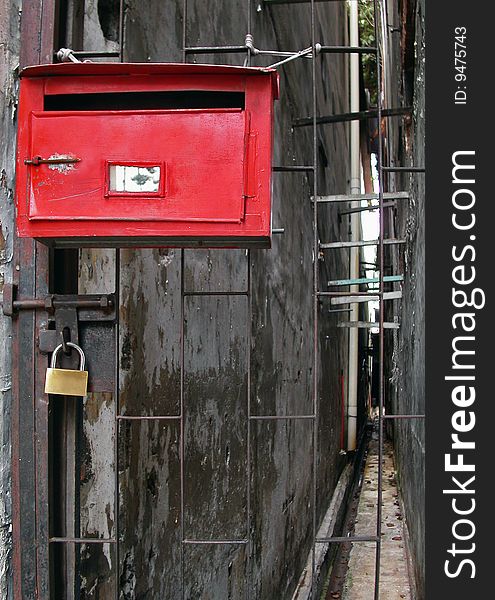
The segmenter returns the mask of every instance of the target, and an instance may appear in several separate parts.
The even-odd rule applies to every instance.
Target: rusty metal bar
[[[56,309],[70,308],[97,309],[109,310],[114,307],[115,301],[113,294],[103,295],[49,294],[41,298],[32,297],[21,299],[16,299],[18,285],[7,283],[4,286],[1,305],[4,315],[9,316],[13,316],[17,311],[26,310],[45,310],[52,313]]]
[[[253,415],[248,418],[251,420],[286,420],[311,419],[315,419],[316,415],[313,414],[309,415]]]
[[[379,203],[379,242],[377,253],[379,268],[379,378],[379,404],[378,427],[378,475],[377,498],[376,546],[375,563],[374,600],[379,600],[380,580],[381,546],[382,512],[383,486],[383,455],[384,433],[383,427],[384,397],[384,313],[385,306],[384,299],[385,284],[384,269],[384,209],[382,168],[383,162],[383,145],[382,128],[378,126],[378,143],[377,164]],[[378,123],[381,123],[382,113],[382,72],[381,65],[382,55],[379,37],[379,31],[380,9],[379,0],[374,0],[374,28],[375,44],[378,50],[376,63],[377,81],[377,115]]]
[[[45,299],[38,299],[16,300],[13,303],[14,311],[25,310],[35,310],[39,309],[52,310],[59,308],[77,308],[100,309],[105,309],[110,308],[113,304],[113,299],[106,296],[102,296],[101,299],[87,299],[73,300],[53,299],[49,296]]]
[[[120,408],[120,385],[119,387],[120,376],[120,310],[116,310],[114,329],[115,348],[114,375],[115,419],[114,456],[114,463],[115,467],[114,478],[114,518],[115,522],[114,529],[114,534],[117,541],[115,551],[116,573],[119,574],[120,556],[120,498],[119,491],[120,487],[119,460]],[[118,307],[120,307],[120,250],[116,248],[115,255],[115,296]],[[115,582],[115,600],[119,600],[120,596],[119,582],[120,578],[116,575]],[[122,3],[120,9],[123,10]]]
[[[181,249],[181,267],[180,284],[181,288],[180,343],[180,453],[180,517],[181,547],[180,551],[181,571],[181,599],[185,600],[185,558],[184,551],[185,529],[185,518],[184,514],[185,508],[185,443],[184,436],[185,432],[184,413],[184,405],[185,375],[184,371],[185,363],[185,298],[184,287],[185,265],[185,249]]]
[[[203,540],[185,539],[181,542],[184,544],[195,545],[244,545],[249,543],[249,539],[235,540]]]
[[[347,202],[372,201],[379,200],[379,194],[373,193],[369,194],[346,194],[323,196],[317,197],[316,201],[319,203]],[[405,200],[409,199],[409,192],[387,192],[383,194],[383,200]],[[311,201],[315,201],[313,197]]]
[[[246,444],[246,535],[247,541],[245,567],[245,600],[251,600],[251,583],[252,579],[251,574],[251,557],[253,553],[251,534],[252,520],[251,513],[252,509],[251,502],[251,482],[252,474],[251,451],[251,359],[252,333],[252,252],[248,248],[246,257],[247,263],[247,291],[246,344],[246,367],[247,372],[246,409],[246,433],[247,437]],[[247,20],[247,32],[246,39],[252,38],[252,23],[251,0],[246,0]],[[249,47],[245,62],[246,66],[251,66],[252,50]]]
[[[120,388],[119,384],[120,376],[120,310],[116,310],[116,316],[114,329],[116,353],[114,370],[115,376],[114,392],[115,398],[115,415],[114,462],[115,466],[114,481],[114,500],[115,536],[117,541],[115,549],[115,562],[116,566],[115,589],[115,600],[119,600],[120,596],[120,500],[119,490],[120,488],[119,461],[120,406]],[[125,41],[125,0],[119,0],[119,61],[124,63]],[[120,248],[115,249],[115,294],[118,307],[120,307]]]
[[[319,52],[323,54],[373,54],[377,53],[377,47],[359,46],[319,46]]]
[[[355,279],[335,280],[331,280],[327,282],[327,285],[332,286],[340,286],[361,285],[365,285],[369,284],[380,283],[380,277],[375,277],[369,278],[363,277]],[[384,276],[383,279],[385,283],[397,283],[403,281],[403,275],[392,275],[390,276]],[[386,245],[382,243],[378,245]]]
[[[320,125],[347,122],[357,120],[365,120],[375,118],[379,115],[377,109],[367,109],[369,110],[330,115],[326,115],[317,117],[317,124]],[[382,117],[404,116],[412,113],[412,107],[397,107],[399,108],[382,109]],[[304,117],[293,120],[293,127],[301,127],[310,126],[312,121],[311,117]]]
[[[315,167],[311,166],[289,165],[287,165],[287,166],[281,165],[283,166],[273,166],[272,169],[273,172],[313,172]]]
[[[312,401],[314,418],[312,422],[312,470],[312,538],[311,599],[315,600],[317,587],[315,574],[316,570],[316,543],[318,527],[317,520],[317,476],[318,454],[318,383],[319,379],[318,360],[318,322],[319,300],[318,294],[319,286],[319,266],[318,205],[315,201],[313,205],[313,396]],[[315,0],[311,0],[311,30],[312,62],[311,69],[312,91],[312,110],[313,128],[312,132],[314,177],[313,182],[313,197],[318,198],[318,182],[319,170],[318,166],[317,109],[316,62],[316,17]]]
[[[341,543],[352,542],[350,543],[359,542],[378,542],[379,538],[376,536],[335,536],[337,537],[320,538],[316,539],[316,543]]]
[[[360,240],[358,241],[346,241],[342,242],[320,243],[320,248],[324,250],[325,249],[338,249],[356,247],[372,246],[376,246],[379,244],[379,240]],[[406,239],[393,239],[387,238],[382,242],[386,245],[401,245],[406,243]],[[379,207],[374,207],[375,209],[379,209]]]
[[[143,416],[133,415],[117,415],[117,421],[133,420],[138,421],[169,420],[180,420],[181,416],[180,415],[164,416],[159,416],[147,415]]]
[[[295,4],[310,3],[312,0],[262,0],[263,4],[270,5]],[[317,3],[332,2],[339,2],[354,1],[352,0],[314,0],[316,4]],[[364,1],[362,0],[353,0],[356,1]]]
[[[349,295],[361,297],[374,296],[379,296],[381,292],[379,291],[356,292],[352,292],[352,294],[348,291],[321,291],[317,293],[319,297],[328,297],[345,296],[349,296]]]
[[[117,540],[113,538],[91,538],[69,537],[50,537],[49,540],[50,543],[62,543],[85,544],[116,544]]]
[[[384,414],[386,415],[383,415],[383,419],[393,419],[391,420],[400,419],[424,419],[426,415],[422,414],[413,414],[405,415],[407,414],[388,415]]]
[[[425,167],[417,167],[413,166],[409,167],[405,166],[396,166],[398,167],[390,166],[384,166],[379,169],[383,172],[400,172],[421,173],[425,173],[426,171]]]
[[[186,55],[195,54],[221,54],[240,53],[244,53],[248,51],[248,47],[245,45],[240,45],[238,46],[212,46],[190,47],[185,47],[184,51]]]
[[[249,296],[249,290],[244,291],[184,291],[184,297],[199,296]]]
[[[251,423],[252,419],[251,410],[251,356],[252,334],[252,275],[251,250],[247,250],[247,285],[249,293],[247,297],[248,306],[247,309],[246,354],[247,364],[247,396],[246,400],[247,408],[247,416],[246,433],[247,437],[246,450],[246,469],[247,473],[246,490],[246,536],[248,540],[248,545],[246,565],[246,594],[245,592],[246,600],[250,600],[251,596],[251,528],[252,524],[251,513],[251,479],[252,475],[251,452]],[[250,15],[249,4],[248,0],[248,15]],[[250,16],[248,20],[250,30]]]
[[[179,449],[180,473],[180,537],[181,541],[180,548],[180,594],[181,600],[185,600],[185,554],[184,550],[185,546],[184,542],[185,536],[185,519],[184,515],[185,503],[184,497],[185,489],[185,475],[184,471],[185,457],[185,448],[184,435],[185,431],[184,416],[184,401],[185,377],[184,373],[185,359],[185,339],[184,341],[185,327],[184,323],[185,315],[185,287],[184,283],[185,267],[185,249],[182,249],[180,259],[180,407],[179,434],[180,438]],[[183,0],[183,33],[182,46],[183,62],[187,64],[187,13],[188,5],[187,0]]]
[[[380,210],[378,205],[371,205],[373,206],[368,206],[352,209],[340,211],[339,214],[341,216],[353,214],[363,212],[367,212],[376,210]],[[384,202],[384,208],[392,208],[397,206],[395,202]],[[360,262],[363,264],[363,261]]]
[[[124,56],[125,34],[125,0],[119,0],[119,61],[124,63]]]

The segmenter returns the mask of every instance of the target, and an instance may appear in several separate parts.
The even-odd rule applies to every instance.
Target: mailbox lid
[[[246,114],[239,109],[212,110],[49,112],[33,112],[31,116],[31,161],[39,157],[53,161],[74,158],[75,163],[44,163],[28,165],[28,216],[30,220],[101,220],[239,222],[244,218],[244,164],[246,152]],[[153,176],[150,186],[112,186],[111,175],[116,167],[133,167],[135,171]]]
[[[140,79],[142,84],[147,85],[141,76],[189,76],[193,85],[196,76],[226,76],[234,79],[239,78],[262,76],[271,78],[273,99],[279,99],[279,76],[276,70],[263,67],[242,67],[238,66],[184,63],[111,63],[100,62],[96,63],[60,63],[30,66],[21,70],[20,78],[44,78],[51,79],[59,77],[100,76],[111,76],[111,79],[122,75],[128,80],[127,85]],[[103,89],[106,85],[100,84]]]

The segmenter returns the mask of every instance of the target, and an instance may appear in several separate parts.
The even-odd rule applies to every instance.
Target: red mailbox
[[[19,115],[16,198],[18,233],[58,247],[176,246],[233,247],[269,247],[271,231],[271,177],[273,102],[278,96],[278,78],[276,72],[269,69],[187,64],[70,63],[30,67],[22,70]]]

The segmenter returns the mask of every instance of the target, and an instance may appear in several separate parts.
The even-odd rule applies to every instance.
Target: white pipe
[[[357,428],[358,366],[358,353],[359,331],[358,327],[350,327],[349,333],[348,378],[347,419],[347,451],[356,450]],[[360,126],[358,120],[352,120],[351,124],[350,137],[350,194],[361,194],[360,147]],[[359,112],[359,54],[350,54],[350,112]],[[350,46],[359,46],[358,2],[349,2],[349,20]],[[350,279],[359,278],[359,265],[360,251],[358,247],[352,247],[350,251]],[[353,213],[350,218],[351,222],[351,241],[358,241],[361,236],[361,218],[359,213]],[[359,321],[359,304],[352,304],[349,320],[354,321]],[[359,285],[350,286],[350,294],[359,291]],[[360,202],[352,202],[351,209],[360,207]]]

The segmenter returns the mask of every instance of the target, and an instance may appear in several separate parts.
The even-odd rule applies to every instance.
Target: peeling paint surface
[[[48,168],[50,169],[66,175],[75,170],[75,164],[71,163],[49,163]],[[71,155],[55,154],[50,155],[47,160],[63,160],[76,158]]]
[[[112,544],[78,546],[80,596],[92,600],[110,597],[118,585],[121,599],[181,599],[181,557],[183,562],[186,599],[241,600],[248,589],[256,599],[290,598],[306,562],[312,534],[312,421],[261,421],[251,424],[251,478],[246,475],[248,388],[253,415],[310,415],[313,396],[313,334],[311,282],[314,261],[311,194],[312,183],[305,174],[274,174],[274,227],[285,227],[285,235],[274,237],[272,250],[247,252],[220,250],[127,249],[119,251],[83,250],[79,257],[79,293],[109,293],[119,287],[118,394],[90,393],[83,405],[82,450],[79,478],[81,534],[104,538],[118,534],[119,560]],[[340,371],[346,367],[346,332],[338,329],[323,302],[320,309],[318,401],[321,416],[317,425],[319,444],[317,516],[324,516],[345,461],[339,456],[340,412]],[[126,61],[181,61],[182,1],[141,3],[126,1]],[[307,63],[296,61],[281,72],[283,96],[277,107],[274,164],[308,164],[312,156],[311,132],[291,130],[292,118],[311,113]],[[190,45],[239,43],[246,36],[245,2],[240,0],[189,1],[187,34]],[[275,18],[270,8],[252,14],[256,44],[268,48],[306,47],[310,31],[307,7],[294,5]],[[321,190],[325,193],[345,193],[348,183],[343,126],[320,133]],[[321,61],[317,93],[322,112],[346,111],[346,57],[324,57]],[[180,426],[177,420],[122,420],[115,426],[116,411],[125,416],[179,416],[181,409],[181,388],[184,407],[184,535],[192,539],[251,539],[251,545],[198,546],[181,544]],[[111,28],[103,13],[109,2],[86,2],[84,46],[94,50],[114,49]],[[317,7],[327,44],[345,45],[345,6]],[[347,236],[347,222],[338,219],[335,207],[322,207],[320,237],[326,241]],[[320,261],[321,281],[345,276],[348,266],[345,251]],[[181,285],[188,292],[245,292],[251,267],[251,314],[246,296],[187,296],[182,316]],[[219,62],[239,62],[239,56],[214,57]],[[115,470],[118,475],[118,505],[114,499]],[[120,447],[117,458],[113,454],[115,439]],[[251,512],[248,529],[248,483]],[[183,373],[181,336],[184,331]],[[180,276],[184,258],[184,281]]]
[[[3,284],[12,282],[12,269],[14,221],[14,155],[16,131],[16,113],[18,84],[16,68],[19,60],[19,0],[0,0],[0,129],[2,133],[0,141],[0,295],[3,290]],[[11,319],[4,316],[0,310],[0,599],[9,600],[13,599],[12,578],[12,503],[11,468],[11,431],[12,379],[11,348],[12,332]]]
[[[387,350],[390,370],[386,379],[390,382],[385,396],[391,401],[387,411],[393,414],[425,414],[425,179],[424,175],[397,175],[393,183],[396,190],[409,190],[410,198],[408,204],[398,207],[395,225],[397,229],[396,237],[407,238],[407,243],[403,252],[392,257],[393,273],[404,273],[403,297],[401,303],[395,306],[395,314],[399,314],[400,326]],[[425,419],[413,419],[408,422],[396,422],[389,432],[393,435],[399,485],[403,499],[410,553],[412,558],[416,588],[413,594],[417,600],[424,600],[425,564]],[[397,71],[393,79],[394,106],[398,104],[401,94],[408,94],[403,104],[413,106],[413,115],[402,131],[396,127],[389,138],[392,143],[390,147],[396,164],[425,165],[424,141],[425,137],[425,95],[424,88],[425,66],[424,0],[419,0],[416,4],[404,3],[404,14],[410,9],[412,18],[404,29],[412,35],[411,41],[412,54],[409,58],[414,66],[413,79],[408,88],[407,82],[400,71],[402,49],[397,39],[391,48]],[[404,19],[403,15],[396,15],[397,22]],[[398,10],[394,3],[390,3],[393,9]]]

